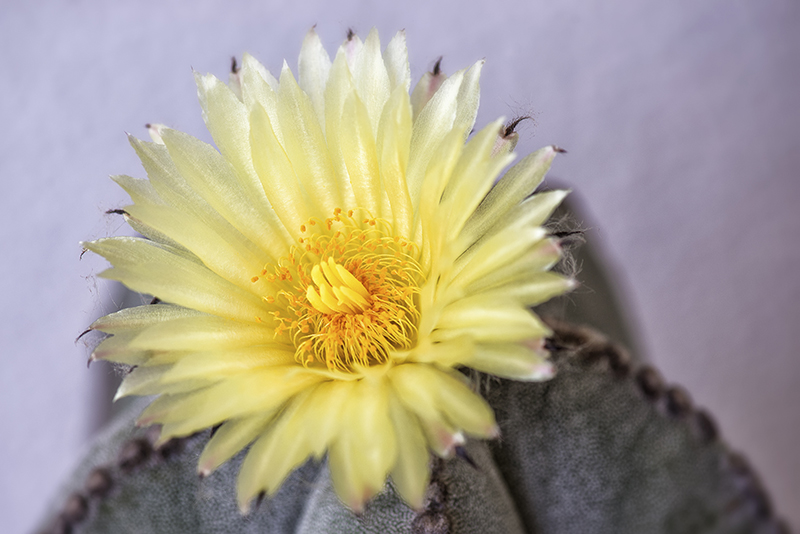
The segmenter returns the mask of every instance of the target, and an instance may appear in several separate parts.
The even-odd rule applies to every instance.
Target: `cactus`
[[[310,462],[294,472],[273,498],[265,498],[245,516],[236,507],[235,480],[245,453],[241,453],[204,480],[197,476],[197,459],[212,430],[170,441],[154,450],[157,431],[135,428],[133,421],[143,408],[140,400],[121,412],[96,441],[55,502],[51,515],[43,524],[42,532],[105,533],[337,533],[341,532],[422,533],[642,533],[765,533],[789,531],[772,512],[767,496],[744,459],[721,442],[712,418],[703,410],[694,408],[686,390],[665,384],[656,369],[631,358],[622,347],[590,327],[575,326],[562,318],[592,322],[630,345],[631,341],[609,286],[588,246],[576,253],[585,279],[592,280],[592,298],[580,293],[540,311],[562,317],[548,320],[555,333],[550,342],[558,372],[555,379],[541,383],[514,382],[476,374],[476,379],[496,413],[502,436],[496,441],[469,441],[452,460],[432,459],[432,476],[423,510],[414,511],[401,501],[390,482],[359,516],[338,501],[325,463]],[[586,312],[599,306],[607,312],[601,316]]]
[[[693,408],[685,390],[665,386],[656,371],[647,365],[635,370],[624,352],[594,330],[555,322],[553,343],[559,375],[547,383],[524,383],[481,377],[485,393],[497,414],[503,438],[492,442],[470,441],[460,456],[447,460],[435,460],[424,511],[408,509],[388,484],[359,517],[338,502],[324,464],[310,462],[295,472],[273,498],[263,500],[249,515],[241,515],[234,502],[235,480],[242,454],[204,480],[196,475],[196,462],[209,430],[153,449],[154,431],[135,428],[132,422],[142,404],[130,406],[99,438],[65,489],[60,512],[51,520],[48,531],[84,533],[197,533],[230,532],[288,533],[381,532],[387,533],[634,532],[779,532],[785,528],[771,513],[767,497],[741,456],[731,453],[719,439],[713,422],[705,412]]]

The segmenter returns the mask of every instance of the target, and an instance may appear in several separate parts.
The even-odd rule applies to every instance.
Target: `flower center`
[[[285,304],[286,313],[272,312],[278,322],[275,335],[289,333],[296,349],[296,360],[306,366],[324,364],[330,369],[353,372],[356,367],[385,363],[394,351],[407,349],[414,345],[419,316],[417,299],[423,280],[417,260],[417,249],[412,243],[393,234],[390,223],[369,217],[355,217],[353,209],[346,214],[337,208],[332,217],[323,221],[311,220],[300,228],[303,235],[288,257],[282,259],[269,278],[281,288],[274,303]]]
[[[356,314],[363,313],[369,305],[370,294],[361,282],[357,279],[346,269],[334,261],[333,257],[329,257],[327,262],[323,261],[312,268],[311,276],[319,290],[310,285],[307,289],[307,298],[314,308],[320,312],[327,314],[342,313],[351,313]]]

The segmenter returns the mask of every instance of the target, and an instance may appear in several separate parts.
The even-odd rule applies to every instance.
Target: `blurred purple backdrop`
[[[110,368],[99,364],[86,371],[87,347],[72,340],[96,317],[113,306],[114,286],[93,277],[105,264],[89,254],[80,261],[78,241],[126,231],[120,220],[102,213],[125,203],[125,194],[106,177],[110,174],[144,175],[123,132],[145,137],[144,122],[162,122],[206,140],[190,68],[226,77],[230,56],[250,52],[275,72],[285,57],[293,67],[305,32],[314,25],[332,52],[351,26],[363,36],[375,25],[386,42],[399,28],[407,31],[414,81],[442,54],[447,73],[485,57],[479,126],[501,115],[534,114],[536,124],[523,124],[520,154],[553,142],[570,150],[556,162],[551,175],[572,186],[585,201],[596,244],[614,270],[646,354],[670,381],[687,386],[696,402],[715,414],[725,440],[747,455],[764,480],[780,514],[800,528],[800,409],[800,277],[800,179],[800,24],[800,4],[792,0],[673,2],[606,1],[412,2],[389,4],[363,2],[169,2],[105,3],[74,0],[7,4],[0,8],[0,174],[4,188],[0,203],[3,356],[0,360],[0,458],[0,504],[4,532],[28,532],[81,453],[101,411],[97,385]]]

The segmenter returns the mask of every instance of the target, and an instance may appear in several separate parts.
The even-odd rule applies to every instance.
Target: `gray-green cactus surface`
[[[634,369],[626,353],[592,330],[555,322],[552,346],[559,373],[555,379],[544,383],[522,383],[481,376],[475,377],[497,414],[502,438],[490,442],[470,441],[460,457],[432,461],[433,473],[424,511],[414,511],[402,502],[389,484],[358,517],[337,501],[325,464],[309,462],[293,474],[274,497],[263,499],[249,515],[241,515],[235,503],[235,479],[243,457],[242,453],[204,480],[195,473],[198,456],[209,436],[209,430],[153,450],[154,431],[134,428],[133,419],[142,406],[131,406],[96,442],[68,484],[47,527],[51,531],[82,533],[329,533],[340,532],[481,534],[486,533],[765,533],[786,531],[773,515],[765,493],[740,456],[731,453],[719,439],[712,420],[701,410],[695,410],[683,389],[665,386],[652,367]]]

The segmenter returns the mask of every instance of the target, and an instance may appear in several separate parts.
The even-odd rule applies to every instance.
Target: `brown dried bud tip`
[[[504,137],[507,137],[514,133],[515,133],[516,127],[522,122],[526,120],[533,120],[533,118],[529,116],[522,116],[512,120],[512,121],[505,126],[503,134]]]
[[[441,74],[441,64],[444,56],[440,56],[436,61],[433,68],[431,72],[433,76],[437,76]]]
[[[239,68],[237,62],[236,56],[232,56],[231,59],[231,72],[232,74],[236,74],[239,72]]]
[[[347,41],[351,41],[355,36],[356,35],[355,31],[351,28],[348,28],[346,37],[347,39]]]

